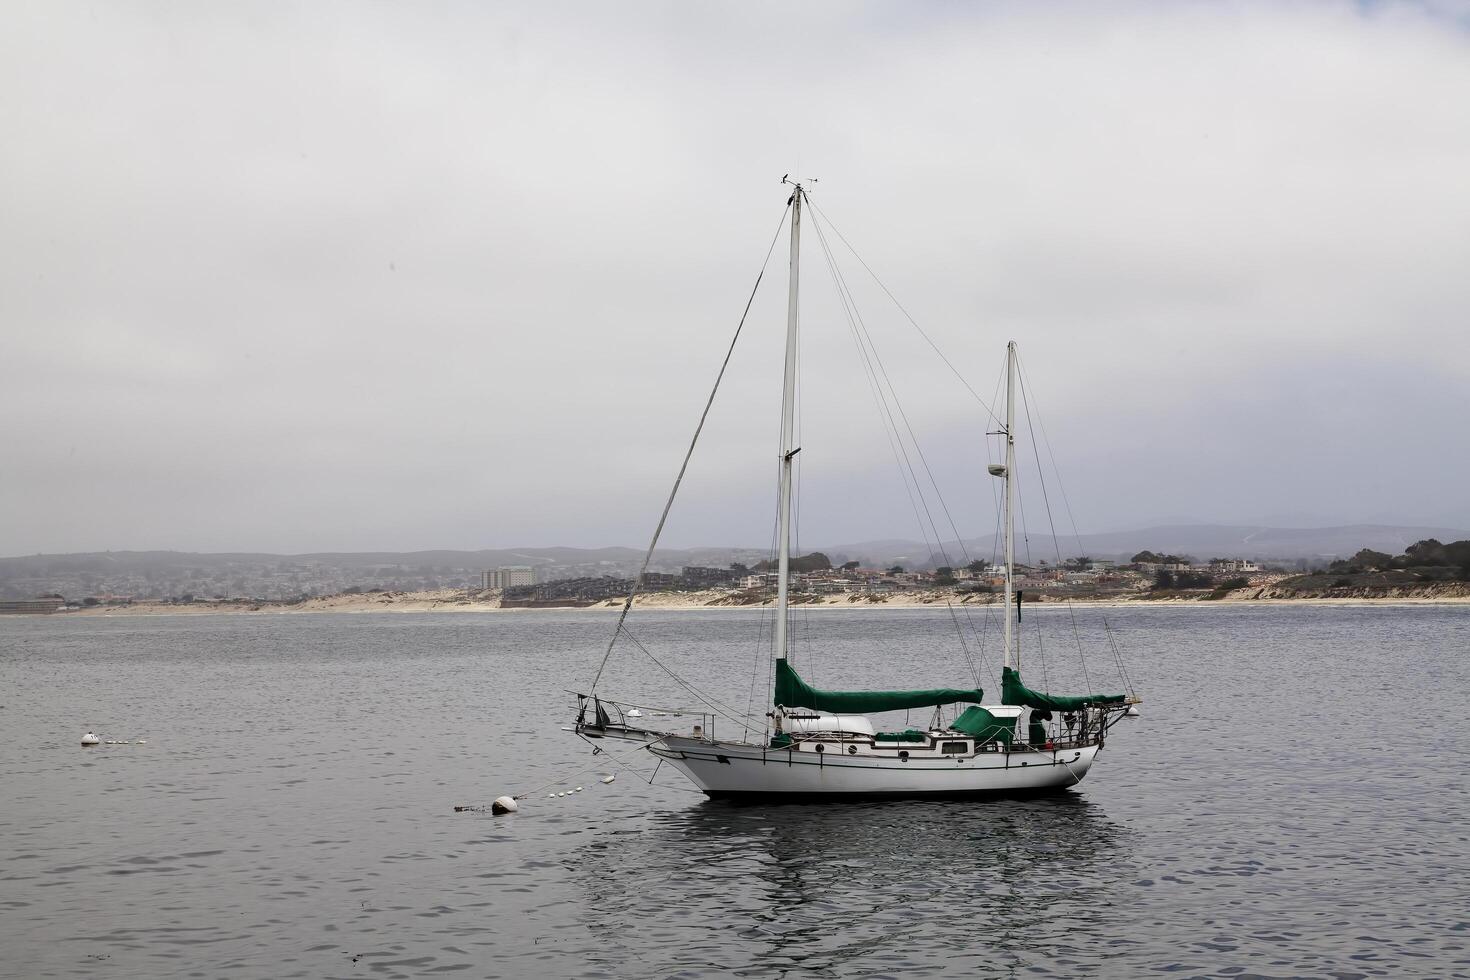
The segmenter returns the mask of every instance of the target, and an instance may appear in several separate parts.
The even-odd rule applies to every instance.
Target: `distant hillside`
[[[1449,541],[1470,538],[1470,531],[1446,528],[1378,525],[1356,525],[1303,529],[1217,525],[1169,525],[1130,531],[1080,535],[1080,540],[1069,536],[1032,533],[1017,536],[1017,560],[1054,560],[1059,553],[1064,558],[1084,553],[1094,558],[1125,559],[1142,550],[1191,555],[1197,558],[1234,557],[1281,561],[1304,559],[1326,560],[1351,555],[1363,548],[1399,555],[1410,544],[1428,538]],[[822,548],[834,561],[860,559],[877,566],[906,562],[918,566],[933,564],[928,546],[912,540],[883,540]],[[1000,543],[988,537],[966,540],[962,547],[951,540],[943,545],[950,563],[960,563],[963,555],[987,559],[1000,552]]]
[[[181,595],[276,598],[333,594],[350,589],[422,589],[478,586],[482,570],[510,566],[532,566],[542,579],[634,575],[644,554],[639,548],[530,547],[469,551],[447,550],[282,555],[258,553],[110,552],[0,558],[0,598],[20,598],[55,592],[70,598],[109,594],[168,598]],[[1094,558],[1127,559],[1142,549],[1199,557],[1242,557],[1285,562],[1304,558],[1320,563],[1368,549],[1397,555],[1415,541],[1433,537],[1445,542],[1470,538],[1470,531],[1443,528],[1364,525],[1308,529],[1210,525],[1178,525],[1082,536],[1080,541],[1032,533],[1017,538],[1017,555],[1024,562],[1087,554]],[[835,564],[854,559],[872,566],[902,565],[916,569],[990,558],[999,552],[996,542],[985,538],[945,543],[943,557],[919,541],[891,539],[821,547]],[[753,565],[768,556],[765,548],[709,547],[658,550],[651,568],[673,573],[688,565],[724,567],[735,561]]]
[[[636,573],[644,555],[640,549],[618,547],[595,549],[553,547],[468,551],[438,550],[411,552],[318,553],[287,555],[260,553],[117,552],[46,555],[0,558],[0,598],[24,598],[53,593],[72,599],[108,595],[156,598],[205,597],[283,599],[379,589],[398,591],[479,587],[481,571],[508,566],[531,566],[541,579],[607,576],[628,577]],[[755,562],[767,556],[763,550],[723,548],[659,550],[651,570],[673,573],[688,565],[726,566],[733,561]]]

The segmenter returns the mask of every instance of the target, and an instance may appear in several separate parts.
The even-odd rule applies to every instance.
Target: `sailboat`
[[[1016,588],[1015,505],[1017,351],[1013,341],[1006,348],[1005,416],[1002,428],[1004,462],[989,465],[988,472],[1003,483],[1004,556],[1003,657],[1000,699],[987,701],[982,688],[842,691],[817,689],[802,679],[791,662],[790,626],[792,572],[793,482],[799,272],[803,205],[810,202],[801,183],[791,181],[789,283],[783,393],[776,547],[777,568],[772,707],[756,737],[716,738],[717,710],[688,711],[695,721],[687,731],[643,727],[643,706],[615,700],[596,692],[579,693],[574,733],[605,746],[605,740],[627,740],[671,766],[711,798],[841,800],[880,797],[928,798],[1027,794],[1059,791],[1079,783],[1094,766],[1111,730],[1139,700],[1132,693],[1062,696],[1033,690],[1024,684],[1019,673],[1021,594]],[[895,732],[878,732],[869,714],[935,708],[929,727]],[[657,530],[601,663],[605,667],[644,577],[659,536]],[[673,492],[658,525],[660,532],[673,501]],[[943,709],[953,706],[954,716],[945,722]]]

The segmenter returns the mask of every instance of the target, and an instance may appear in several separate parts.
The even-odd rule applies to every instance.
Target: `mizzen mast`
[[[800,183],[793,182],[789,271],[788,314],[785,357],[780,452],[780,473],[778,515],[778,587],[775,643],[777,659],[786,659],[788,655],[788,603],[790,568],[790,546],[792,507],[793,459],[800,448],[794,447],[794,424],[798,350],[798,315],[800,225],[803,190]]]

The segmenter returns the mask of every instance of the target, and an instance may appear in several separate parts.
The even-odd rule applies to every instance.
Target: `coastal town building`
[[[737,574],[734,569],[696,566],[686,566],[681,569],[680,577],[686,586],[692,588],[708,588],[731,584],[735,581]]]
[[[1247,559],[1217,559],[1210,561],[1210,567],[1212,571],[1221,572],[1257,572],[1261,570],[1259,565],[1255,562]]]
[[[1188,561],[1177,561],[1155,562],[1141,561],[1134,564],[1137,569],[1148,574],[1155,574],[1160,571],[1175,572],[1191,570],[1192,566]]]
[[[59,597],[44,597],[31,599],[9,600],[0,600],[0,614],[51,614],[62,608],[65,604],[65,600]]]
[[[543,583],[512,586],[505,589],[501,602],[502,606],[508,608],[565,605],[588,605],[611,598],[627,596],[633,585],[632,580],[609,576],[598,576],[555,580]]]
[[[529,586],[535,584],[535,572],[533,568],[526,566],[514,566],[485,570],[482,574],[482,581],[481,588],[486,589],[503,589],[519,586]]]
[[[779,573],[771,572],[753,574],[745,576],[740,580],[740,587],[746,589],[757,589],[765,587],[775,588]]]

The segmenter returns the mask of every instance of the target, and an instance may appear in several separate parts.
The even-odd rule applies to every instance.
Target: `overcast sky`
[[[1017,340],[1076,523],[1084,533],[1184,520],[1305,526],[1368,521],[1470,526],[1470,5],[1445,3],[311,4],[6,2],[0,59],[0,554],[117,549],[307,551],[645,543],[784,206],[783,173],[819,178],[812,198],[985,398],[991,397],[1007,339]],[[803,264],[802,541],[813,545],[919,534],[820,251],[811,233]],[[764,545],[770,540],[786,282],[782,241],[664,540],[671,545]],[[982,410],[849,258],[844,271],[962,533],[993,528]]]

